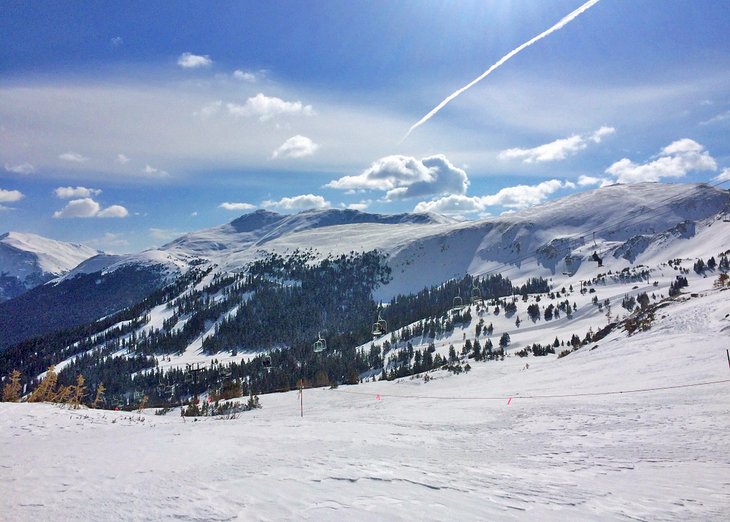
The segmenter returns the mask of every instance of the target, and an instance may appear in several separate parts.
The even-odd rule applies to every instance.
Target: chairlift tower
[[[483,303],[483,299],[482,296],[481,291],[478,286],[475,282],[471,292],[471,301],[473,305],[477,306]]]

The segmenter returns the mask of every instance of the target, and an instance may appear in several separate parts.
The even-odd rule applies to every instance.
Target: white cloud
[[[414,212],[431,212],[460,215],[479,212],[484,213],[488,207],[499,206],[517,210],[542,203],[552,194],[558,190],[575,188],[575,183],[553,179],[542,182],[537,185],[521,185],[503,188],[495,194],[484,196],[470,196],[454,194],[435,200],[419,203],[414,207]]]
[[[25,197],[20,191],[16,190],[8,190],[0,189],[0,203],[4,203],[15,202],[20,200]]]
[[[189,52],[185,52],[179,56],[177,63],[180,67],[187,68],[196,68],[209,67],[213,63],[208,55],[196,55]]]
[[[320,147],[309,138],[301,135],[296,135],[286,140],[278,149],[277,149],[272,153],[272,158],[276,158],[280,156],[292,158],[299,158],[311,155]]]
[[[100,204],[91,198],[90,197],[72,200],[61,210],[54,212],[53,218],[88,218],[92,217],[105,218],[122,218],[128,216],[128,211],[124,207],[117,205],[113,205],[105,209],[101,208]]]
[[[612,164],[605,172],[616,177],[616,183],[630,183],[658,181],[664,178],[682,178],[690,171],[717,171],[717,164],[703,146],[693,140],[685,138],[674,142],[663,149],[656,159],[643,164],[637,164],[626,157]]]
[[[730,168],[725,168],[719,175],[713,178],[713,181],[717,182],[721,182],[730,181]]]
[[[499,160],[521,159],[526,163],[543,162],[563,160],[588,146],[588,142],[600,143],[604,137],[615,133],[615,128],[603,126],[592,133],[584,135],[574,135],[570,137],[556,140],[552,142],[528,149],[512,148],[501,151],[498,155]]]
[[[55,196],[61,199],[82,198],[88,198],[100,194],[102,191],[98,189],[93,189],[79,186],[74,188],[75,187],[59,187],[54,190]]]
[[[515,209],[520,209],[539,204],[545,201],[547,197],[558,190],[567,188],[571,189],[576,188],[574,184],[568,181],[562,182],[556,179],[541,182],[537,185],[521,185],[503,188],[494,195],[482,197],[486,206],[495,206],[497,205]]]
[[[123,165],[131,161],[131,159],[124,154],[121,153],[117,155],[116,162]]]
[[[238,203],[230,202],[224,202],[219,205],[219,208],[232,211],[242,211],[251,210],[256,208],[256,206],[248,203],[236,202]],[[193,213],[196,215],[198,213]]]
[[[331,207],[330,202],[326,201],[322,196],[309,194],[290,197],[285,197],[278,201],[267,200],[262,202],[262,207],[269,208],[276,208],[284,210],[326,209]]]
[[[148,164],[147,163],[145,167],[143,170],[144,173],[148,175],[152,175],[156,176],[163,177],[169,176],[169,172],[153,167]]]
[[[346,176],[330,182],[326,186],[330,188],[349,191],[360,190],[375,190],[386,191],[386,197],[390,200],[444,194],[464,194],[468,188],[469,182],[465,171],[456,167],[443,155],[435,155],[418,160],[413,157],[398,155],[392,155],[377,160],[367,169],[357,176]]]
[[[116,36],[112,38],[111,38],[110,42],[113,47],[118,47],[122,45],[123,45],[124,41],[122,37]]]
[[[346,204],[342,203],[339,205],[343,208],[349,209],[352,210],[364,211],[369,207],[371,202],[369,201],[360,201],[362,202]]]
[[[250,83],[254,83],[258,81],[262,75],[262,73],[256,73],[248,71],[244,71],[239,69],[234,71],[233,76],[235,79],[243,81]]]
[[[75,152],[67,152],[59,155],[58,158],[69,162],[79,163],[83,163],[89,161],[89,158]]]
[[[728,110],[704,121],[700,122],[700,125],[709,125],[726,121],[730,119],[730,110]]]
[[[596,143],[600,143],[604,137],[611,135],[615,133],[615,128],[611,127],[603,126],[598,129],[592,133],[589,139]]]
[[[18,164],[14,165],[7,163],[5,163],[4,167],[6,171],[19,174],[25,174],[23,175],[34,173],[36,169],[32,164],[25,162],[27,163]]]
[[[58,211],[54,212],[53,217],[56,218],[93,217],[100,212],[100,206],[97,202],[90,198],[71,200],[64,208]]]
[[[128,216],[128,212],[126,208],[122,206],[118,205],[112,205],[102,210],[94,217],[107,218],[123,218]]]
[[[209,83],[188,82],[172,85],[111,82],[103,85],[55,85],[9,88],[0,86],[0,122],[18,121],[24,123],[7,131],[0,140],[0,172],[5,161],[31,160],[41,175],[51,178],[61,162],[57,155],[70,149],[92,158],[87,163],[66,163],[95,175],[141,176],[146,163],[167,170],[171,175],[199,173],[201,165],[224,170],[270,168],[271,152],[286,139],[298,133],[311,138],[321,146],[314,155],[323,171],[357,172],[373,159],[372,150],[388,150],[399,135],[405,123],[391,114],[386,114],[374,107],[341,105],[328,101],[327,95],[313,94],[312,104],[315,109],[323,108],[321,116],[305,117],[315,110],[308,110],[276,117],[263,124],[252,110],[249,117],[236,117],[228,113],[226,102],[239,100],[241,88],[249,86],[230,79],[221,83],[211,79]],[[208,118],[201,117],[201,108],[222,99],[220,112]],[[289,102],[304,100],[279,85],[284,94],[276,95]],[[126,165],[118,164],[115,159],[121,151],[132,160]],[[277,128],[276,123],[284,125],[298,119],[294,131]],[[74,112],[63,119],[69,100],[74,100]],[[289,166],[295,170],[302,170],[305,162]],[[21,108],[30,106],[37,107],[31,114]],[[239,101],[245,106],[249,93]],[[24,156],[13,160],[22,149]]]
[[[259,118],[262,122],[267,121],[279,115],[301,115],[310,116],[315,114],[311,105],[305,105],[300,101],[289,102],[276,97],[269,97],[259,92],[257,95],[248,99],[245,105],[230,103],[226,105],[230,114],[235,116],[250,117],[254,116]]]
[[[598,185],[602,187],[609,185],[614,182],[608,178],[587,176],[582,174],[577,181],[577,185],[582,187],[589,186]]]
[[[414,212],[433,212],[442,214],[459,215],[474,213],[483,211],[487,205],[482,204],[482,199],[477,196],[455,195],[450,195],[445,197],[430,201],[419,202],[414,208]]]

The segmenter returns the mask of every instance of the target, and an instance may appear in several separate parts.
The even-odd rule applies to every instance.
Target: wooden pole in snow
[[[300,415],[303,419],[303,378],[301,378],[300,381]]]
[[[730,349],[726,349],[726,354],[727,354],[729,369],[730,367]]]

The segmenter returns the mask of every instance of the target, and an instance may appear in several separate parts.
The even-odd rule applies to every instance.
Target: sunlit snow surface
[[[725,520],[730,507],[730,375],[725,349],[730,347],[730,292],[713,290],[708,279],[698,295],[659,310],[652,330],[629,337],[619,331],[566,357],[509,357],[503,362],[472,363],[472,372],[458,376],[435,371],[433,380],[413,379],[304,391],[304,418],[300,418],[297,392],[261,396],[263,408],[230,420],[183,421],[176,410],[166,416],[91,410],[67,410],[56,406],[0,403],[0,517],[4,520],[449,520]],[[671,387],[725,380],[709,385],[615,394],[611,392]]]

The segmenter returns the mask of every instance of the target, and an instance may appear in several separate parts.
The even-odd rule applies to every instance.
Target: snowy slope
[[[651,330],[630,336],[616,331],[595,346],[586,346],[566,357],[508,357],[502,362],[473,363],[470,373],[454,376],[439,370],[428,383],[421,378],[304,391],[304,418],[297,392],[261,396],[263,409],[245,413],[235,420],[184,420],[173,412],[165,416],[89,410],[68,410],[48,405],[0,403],[0,454],[2,490],[0,510],[9,520],[53,520],[72,516],[76,520],[464,520],[668,520],[725,521],[730,500],[730,373],[725,353],[730,325],[729,291],[713,289],[711,278],[693,280],[695,297],[686,294],[663,308]]]
[[[13,280],[22,288],[28,289],[66,273],[88,258],[95,256],[100,252],[83,245],[63,242],[28,233],[8,232],[0,236],[0,273],[8,286]],[[3,289],[0,285],[0,300],[8,299],[14,296],[12,292],[3,293]]]

